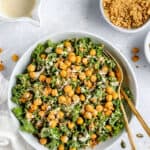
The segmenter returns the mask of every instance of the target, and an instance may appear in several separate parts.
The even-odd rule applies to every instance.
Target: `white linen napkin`
[[[4,110],[6,111],[0,111],[0,150],[33,150],[22,138],[15,129],[14,129],[12,124],[10,118],[8,111],[9,110]],[[0,105],[7,101],[7,97],[8,85],[8,81],[4,78],[2,74],[0,72]]]

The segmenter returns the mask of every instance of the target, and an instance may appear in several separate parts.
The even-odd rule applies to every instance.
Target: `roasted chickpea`
[[[47,139],[45,138],[40,138],[40,141],[39,139],[40,144],[44,145],[47,144]]]
[[[30,64],[27,68],[28,72],[34,72],[36,70],[36,66],[34,64]]]
[[[82,58],[82,63],[85,65],[89,64],[88,63],[88,58]]]
[[[112,71],[110,71],[109,74],[110,77],[115,77],[115,73]]]
[[[68,92],[72,91],[72,86],[68,85],[67,84],[64,88],[64,92],[66,93],[70,93]]]
[[[80,56],[76,56],[76,63],[78,63],[78,65],[81,61],[81,57]]]
[[[46,54],[42,54],[39,56],[43,59],[46,59]]]
[[[42,110],[45,111],[47,110],[48,106],[48,105],[44,103],[41,107]]]
[[[71,104],[71,97],[66,97],[66,104],[69,105]]]
[[[76,150],[76,148],[75,147],[71,148],[73,147],[69,148],[69,150]]]
[[[32,119],[33,118],[33,114],[31,112],[27,112],[26,115],[27,120],[28,119]]]
[[[106,89],[106,91],[108,94],[112,94],[113,92],[112,86],[111,88],[109,85]]]
[[[72,89],[68,94],[68,96],[72,97],[74,95],[74,91]]]
[[[114,104],[110,101],[105,104],[105,108],[112,109],[113,105]]]
[[[107,95],[106,98],[107,101],[112,101],[112,97],[114,96],[111,95]]]
[[[49,84],[51,83],[51,78],[49,77],[46,78],[46,83]]]
[[[80,80],[85,80],[86,76],[84,72],[81,72],[79,75]]]
[[[68,123],[68,127],[69,129],[73,129],[75,126],[75,124],[74,123],[69,121]]]
[[[39,78],[40,81],[42,82],[46,81],[46,76],[44,75],[40,75]]]
[[[115,92],[112,93],[112,98],[115,99],[119,98],[118,97],[118,94]]]
[[[30,110],[28,111],[32,112],[36,111],[38,107],[38,106],[33,104],[30,106]]]
[[[77,123],[78,125],[82,125],[84,123],[84,119],[83,121],[82,117],[80,117],[77,119]]]
[[[90,50],[90,54],[91,56],[95,56],[96,55],[96,51],[97,50],[94,49]]]
[[[60,69],[65,70],[67,69],[67,65],[63,62],[60,62],[59,67]]]
[[[96,75],[92,75],[90,79],[92,82],[96,82],[97,78]]]
[[[62,95],[63,96],[59,96],[58,100],[59,104],[65,104],[66,102],[66,97]]]
[[[71,42],[67,41],[66,42],[65,40],[64,45],[66,48],[71,47],[72,47],[72,46]]]
[[[79,99],[80,99],[78,95],[74,95],[73,94],[72,99],[74,102],[79,101]]]
[[[36,77],[36,72],[29,72],[29,75],[31,79],[35,79]]]
[[[56,48],[56,53],[60,55],[63,53],[63,49],[61,47],[57,47],[59,48]]]
[[[76,89],[76,93],[79,94],[81,93],[81,88],[78,86]]]
[[[58,122],[57,120],[51,120],[50,122],[50,126],[51,128],[55,128],[57,126]]]
[[[43,94],[46,96],[49,96],[47,95],[51,94],[52,90],[50,87],[45,87],[47,88],[44,88]]]
[[[65,62],[64,62],[68,68],[69,67],[71,66],[71,62],[69,60],[65,60]]]
[[[48,120],[54,120],[55,119],[55,115],[54,111],[51,111],[48,116]]]
[[[94,97],[90,99],[91,102],[96,103],[97,102],[97,98]]]
[[[110,116],[112,113],[112,111],[111,110],[107,110],[105,113],[106,116]]]
[[[71,63],[75,63],[76,61],[76,57],[75,53],[69,53],[68,58],[68,59]]]
[[[82,93],[80,96],[80,100],[83,101],[85,101],[85,97]]]
[[[57,114],[58,119],[63,119],[64,117],[64,113],[61,111],[60,110]]]
[[[63,69],[60,73],[61,77],[66,77],[67,76],[67,72],[64,70]]]
[[[84,118],[88,119],[92,119],[92,113],[90,112],[85,112],[84,114]]]
[[[85,80],[85,84],[88,88],[89,90],[92,86],[92,84],[90,80],[86,81]]]
[[[58,148],[58,150],[65,150],[65,148],[63,144],[60,144]]]
[[[98,137],[97,136],[94,132],[91,136],[91,139],[94,140]]]
[[[86,76],[90,77],[92,74],[92,69],[87,69],[85,73],[86,75]]]
[[[44,117],[45,113],[44,111],[39,111],[38,115],[41,117]]]
[[[61,136],[61,142],[66,143],[67,143],[68,139],[69,138],[65,135],[63,136]]]
[[[102,69],[103,72],[107,74],[109,69],[108,68],[107,66],[103,66]]]
[[[88,104],[85,106],[85,110],[88,112],[93,112],[94,111],[94,107],[92,105]]]
[[[52,89],[51,91],[51,95],[54,96],[58,96],[58,92],[57,89]]]
[[[104,126],[107,128],[105,129],[109,129],[107,130],[112,131],[112,127],[109,125]]]
[[[96,109],[98,112],[102,112],[103,110],[103,106],[102,105],[98,105],[97,104]]]
[[[94,109],[92,113],[93,116],[96,117],[98,113],[98,111]]]
[[[34,102],[35,103],[33,104],[38,106],[42,104],[42,102],[41,98],[37,98]]]

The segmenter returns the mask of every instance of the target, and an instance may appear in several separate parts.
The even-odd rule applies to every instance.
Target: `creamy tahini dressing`
[[[35,5],[35,1],[37,0],[0,0],[0,12],[5,15],[9,17],[14,17],[12,18],[21,17],[31,16],[31,13]]]

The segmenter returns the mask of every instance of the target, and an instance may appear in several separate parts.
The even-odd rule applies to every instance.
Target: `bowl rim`
[[[144,42],[144,48],[145,56],[149,64],[150,62],[150,46],[147,45],[150,44],[150,40],[148,44],[148,39],[150,39],[150,30],[146,35]],[[148,47],[147,48],[147,46],[148,46]]]
[[[38,44],[43,42],[51,38],[53,39],[53,38],[61,36],[69,36],[74,35],[74,37],[77,36],[83,36],[88,37],[95,38],[99,40],[104,42],[106,44],[114,49],[114,51],[120,55],[120,57],[122,57],[124,62],[125,62],[133,78],[133,79],[135,86],[135,107],[138,107],[138,98],[139,96],[137,80],[134,72],[130,64],[127,59],[121,52],[121,51],[112,44],[105,39],[93,33],[91,33],[83,31],[69,31],[65,32],[61,32],[52,34],[50,34],[40,39],[31,45],[27,50],[22,56],[18,62],[17,63],[12,73],[9,81],[8,92],[8,100],[7,102],[9,114],[10,114],[12,122],[14,122],[13,124],[16,128],[18,132],[25,141],[31,146],[36,149],[36,144],[35,144],[31,141],[26,138],[26,134],[29,134],[24,132],[20,131],[14,121],[14,117],[16,119],[14,115],[11,110],[10,104],[14,102],[11,101],[11,94],[12,86],[11,82],[13,81],[13,77],[19,65],[18,66],[19,62],[23,59],[24,61],[24,56],[30,52],[30,51],[32,52],[37,45]],[[108,149],[114,145],[124,133],[124,130],[123,130],[115,141],[114,141],[105,149]],[[129,124],[131,123],[135,116],[134,117],[131,113],[131,118],[129,122]],[[42,150],[46,150],[48,149],[42,146]],[[18,123],[18,120],[17,121]]]
[[[104,0],[99,0],[99,6],[100,12],[102,15],[102,16],[107,23],[113,28],[118,31],[126,33],[135,33],[139,32],[143,30],[147,27],[148,27],[148,26],[150,23],[150,19],[145,23],[141,26],[135,29],[128,29],[114,25],[105,14],[104,12],[103,1]]]

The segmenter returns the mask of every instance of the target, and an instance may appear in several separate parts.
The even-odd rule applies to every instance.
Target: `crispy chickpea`
[[[107,128],[105,129],[109,129],[107,130],[112,131],[112,127],[109,125],[104,126]]]
[[[64,92],[66,93],[70,93],[68,92],[72,91],[72,86],[68,85],[67,84],[64,88]]]
[[[92,75],[90,79],[92,82],[96,82],[97,78],[96,75]]]
[[[80,56],[76,56],[76,63],[78,63],[78,65],[81,61],[81,57]]]
[[[56,49],[56,53],[60,55],[63,53],[63,49],[61,47],[57,47]]]
[[[32,112],[36,111],[38,107],[37,106],[37,105],[32,104],[30,107],[30,112]]]
[[[90,112],[85,112],[84,114],[84,118],[88,119],[92,119],[92,113]]]
[[[57,89],[52,89],[51,91],[51,95],[54,96],[58,96],[58,92]]]
[[[72,89],[68,94],[68,96],[72,97],[74,95],[74,91]]]
[[[107,110],[105,113],[106,116],[110,116],[112,113],[112,111],[111,110]]]
[[[97,50],[94,49],[90,50],[90,54],[91,56],[95,56],[96,55],[96,51]]]
[[[85,101],[85,97],[82,93],[80,96],[80,100],[83,101]]]
[[[77,122],[78,125],[82,125],[84,122],[85,121],[81,118],[83,117],[78,117]]]
[[[118,94],[115,92],[112,93],[112,98],[115,99],[119,98],[118,97]]]
[[[48,105],[44,103],[41,107],[42,110],[45,111],[47,110],[48,106]]]
[[[71,148],[68,149],[70,150],[76,150],[76,148],[75,147],[71,147]]]
[[[98,113],[98,111],[94,109],[92,113],[93,116],[96,117]]]
[[[46,54],[42,54],[39,56],[43,59],[45,59],[46,58]]]
[[[76,93],[79,94],[81,93],[81,88],[78,86],[76,89]]]
[[[88,58],[82,58],[82,63],[85,65],[89,64],[88,63]]]
[[[80,71],[81,67],[82,66],[76,66],[74,67],[76,71]]]
[[[110,101],[105,104],[105,108],[111,109],[113,107],[113,103]]]
[[[112,71],[110,71],[109,74],[110,77],[115,77],[115,73]]]
[[[33,104],[38,106],[42,104],[42,102],[41,98],[37,98],[34,102],[35,103]]]
[[[27,112],[26,115],[27,120],[28,119],[32,119],[33,118],[33,114],[31,112]]]
[[[41,143],[39,144],[45,145],[47,143],[47,139],[45,138],[40,138],[39,142]]]
[[[33,95],[29,92],[25,92],[23,95],[23,98],[28,99],[30,99],[32,96]]]
[[[64,117],[64,113],[61,111],[60,110],[57,114],[58,119],[63,119]]]
[[[85,110],[88,112],[93,112],[94,111],[94,107],[92,105],[88,104],[85,106]]]
[[[94,132],[91,136],[91,139],[94,140],[98,137],[97,136]]]
[[[51,83],[51,78],[49,77],[46,78],[46,83],[49,84]]]
[[[74,95],[73,94],[72,99],[74,102],[79,101],[79,99],[80,99],[78,95]]]
[[[63,62],[60,62],[59,67],[60,69],[65,70],[67,69],[67,65]]]
[[[38,115],[41,117],[44,117],[45,113],[44,111],[39,111]]]
[[[106,91],[108,94],[112,94],[113,92],[112,86],[111,88],[109,85],[106,89]]]
[[[46,96],[49,96],[47,95],[51,94],[52,90],[50,87],[45,87],[47,88],[44,88],[43,94]]]
[[[91,81],[87,80],[89,81],[85,81],[85,84],[88,88],[89,90],[92,86],[92,85]]]
[[[44,75],[40,75],[39,78],[40,81],[42,82],[46,81],[46,76]]]
[[[85,73],[86,75],[86,76],[90,77],[92,74],[92,69],[87,69]]]
[[[68,59],[71,63],[75,63],[76,61],[76,55],[73,53],[71,53],[68,55]]]
[[[97,102],[97,98],[94,97],[90,99],[91,102],[96,103]]]
[[[64,70],[63,69],[60,73],[61,77],[66,77],[67,76],[67,72]]]
[[[67,41],[66,42],[65,40],[64,45],[66,48],[71,47],[72,47],[72,46],[71,42]]]
[[[106,98],[107,101],[112,101],[112,95],[107,95]]]
[[[61,142],[66,143],[67,143],[68,139],[69,138],[65,135],[63,136],[61,136],[60,140],[61,138]]]
[[[68,127],[69,129],[73,129],[75,126],[75,124],[74,123],[69,121],[68,123]]]
[[[27,68],[28,72],[34,72],[36,70],[36,66],[34,64],[30,64]]]
[[[55,128],[57,126],[58,122],[57,120],[51,120],[50,122],[50,126],[51,128]]]
[[[66,102],[66,97],[62,95],[63,96],[59,96],[58,101],[59,104],[65,104]]]
[[[102,105],[98,105],[97,104],[96,109],[98,112],[102,112],[103,110],[103,106]]]
[[[48,116],[48,120],[54,120],[55,119],[55,115],[54,111],[51,111]]]
[[[63,144],[60,144],[58,148],[58,150],[65,150],[65,148]]]
[[[103,66],[102,69],[102,70],[104,73],[108,73],[108,69],[109,70],[107,66]]]
[[[36,77],[36,72],[29,72],[29,75],[31,79],[35,79]]]
[[[19,56],[17,54],[13,54],[12,57],[11,57],[14,62],[17,62],[19,60]]]
[[[84,80],[86,77],[85,73],[83,72],[82,71],[79,75],[80,80]]]
[[[64,62],[68,68],[69,67],[71,66],[71,62],[69,60],[65,60],[65,62]]]
[[[71,104],[71,97],[66,97],[66,104],[69,105]]]

